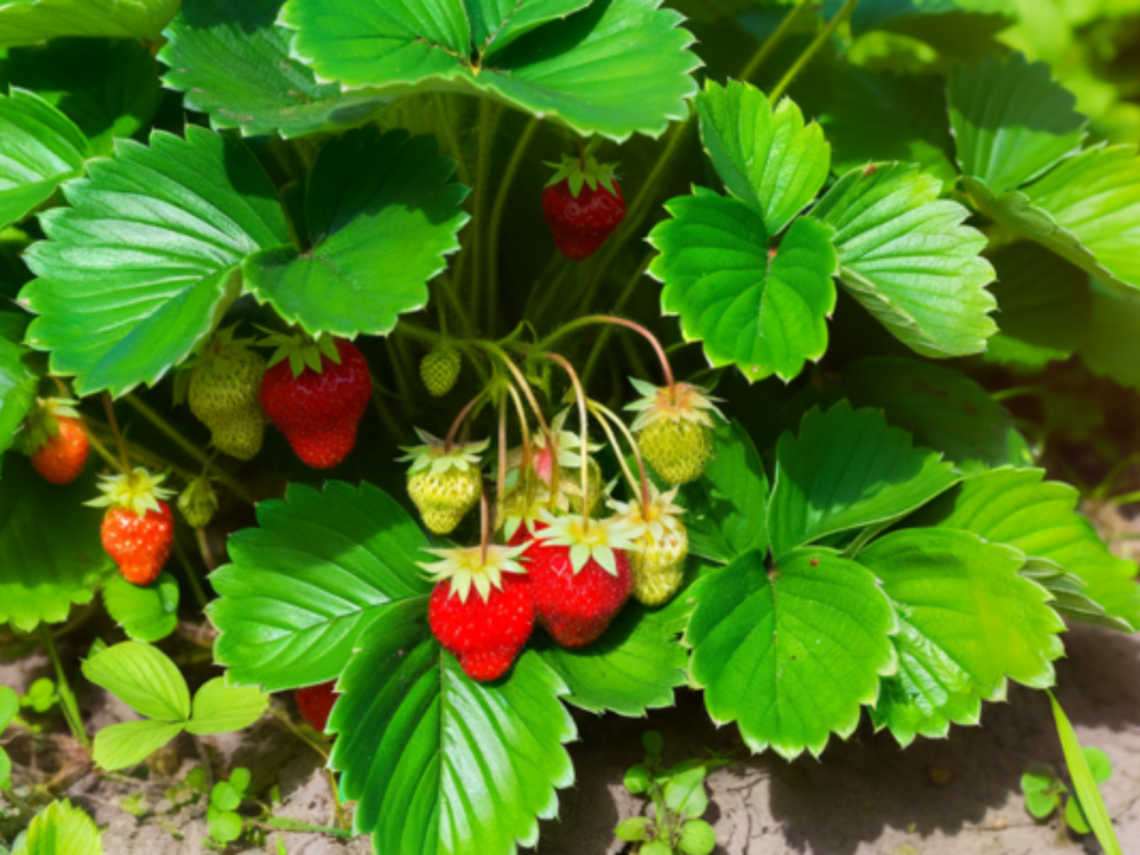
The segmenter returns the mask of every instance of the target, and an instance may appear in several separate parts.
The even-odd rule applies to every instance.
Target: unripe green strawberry
[[[413,462],[409,472],[408,493],[419,510],[426,526],[434,533],[444,535],[453,531],[472,508],[478,503],[483,491],[479,454],[488,447],[488,440],[479,443],[453,444],[449,450],[444,442],[422,431],[417,431],[425,445],[402,449],[408,453],[400,460]]]
[[[420,365],[420,374],[424,384],[431,395],[435,397],[441,397],[449,393],[454,387],[459,377],[462,365],[462,356],[456,348],[448,345],[444,345],[433,350],[424,357]]]
[[[632,427],[639,433],[638,444],[644,458],[664,480],[672,484],[688,483],[700,477],[713,453],[712,418],[709,411],[722,416],[705,390],[685,383],[659,388],[632,378],[633,384],[644,396],[626,408],[640,412]]]
[[[682,585],[689,544],[687,530],[678,517],[684,510],[673,504],[677,488],[662,494],[650,483],[650,500],[647,510],[643,510],[641,502],[636,499],[628,503],[610,502],[620,518],[626,521],[640,534],[635,541],[636,549],[629,552],[629,561],[633,585],[632,594],[641,603],[648,606],[658,606],[670,601]]]
[[[260,402],[260,393],[266,362],[261,356],[231,339],[231,329],[218,333],[191,371],[188,400],[191,410],[212,432],[214,445],[222,452],[240,460],[251,460],[261,448],[266,422]]]
[[[195,478],[179,496],[177,500],[177,506],[187,523],[193,528],[197,529],[204,528],[211,521],[218,505],[217,498],[206,477]]]

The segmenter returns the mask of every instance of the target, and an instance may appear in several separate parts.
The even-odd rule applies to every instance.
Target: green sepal
[[[307,367],[316,373],[321,373],[323,369],[322,355],[336,364],[340,365],[341,359],[333,338],[323,333],[311,338],[303,334],[288,334],[276,332],[263,327],[256,327],[266,333],[266,337],[254,343],[256,346],[277,347],[267,365],[268,369],[283,361],[287,358],[294,378],[299,377]]]
[[[20,433],[21,439],[21,450],[30,457],[51,438],[59,434],[59,426],[58,417],[81,418],[75,407],[79,402],[69,399],[43,399],[37,398],[35,406],[25,419],[24,428]]]
[[[579,196],[584,185],[588,185],[595,192],[599,184],[616,197],[617,191],[614,183],[617,164],[599,163],[596,158],[595,153],[601,142],[600,138],[594,138],[579,156],[562,155],[561,163],[545,163],[556,170],[555,175],[547,182],[546,187],[555,186],[564,180],[568,181],[571,194],[575,199]]]

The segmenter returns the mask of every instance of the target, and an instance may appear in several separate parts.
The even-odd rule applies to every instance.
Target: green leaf
[[[1080,495],[1074,487],[1056,482],[1043,482],[1043,470],[1000,468],[968,477],[959,486],[908,521],[914,525],[935,525],[972,532],[989,541],[1012,546],[1026,555],[1053,561],[1088,584],[1083,593],[1102,606],[1109,615],[1124,620],[1134,629],[1140,629],[1140,587],[1133,581],[1138,569],[1135,564],[1112,555],[1086,518],[1074,512]]]
[[[0,6],[0,47],[31,44],[63,36],[107,37],[157,40],[163,28],[177,10],[180,0],[13,0]]]
[[[1085,591],[1086,584],[1083,580],[1051,561],[1039,558],[1031,558],[1021,570],[1020,574],[1045,588],[1053,597],[1050,606],[1059,614],[1064,617],[1117,630],[1131,634],[1133,628],[1127,621],[1107,614],[1103,606],[1089,597]]]
[[[675,627],[659,612],[647,609],[639,604],[629,603],[600,640],[582,649],[563,648],[551,642],[538,642],[536,648],[546,664],[559,676],[570,690],[564,702],[597,713],[612,711],[628,717],[643,717],[648,709],[672,706],[675,702],[673,688],[687,683],[683,671],[688,659],[685,649],[678,643]]]
[[[639,855],[675,855],[671,847],[661,840],[656,840],[647,843],[640,848]]]
[[[777,444],[775,481],[768,511],[768,527],[773,554],[778,560],[791,550],[839,533],[879,526],[898,520],[953,486],[960,478],[937,452],[913,446],[910,434],[887,425],[882,413],[870,409],[854,410],[844,401],[824,413],[815,408],[804,417],[797,438],[787,431]]]
[[[769,490],[768,480],[758,453],[750,436],[737,421],[728,424],[718,424],[713,433],[714,455],[707,465],[703,478],[685,487],[681,498],[687,510],[683,520],[687,528],[691,553],[715,561],[726,563],[752,549],[767,551],[766,508]]]
[[[88,139],[95,155],[110,155],[115,138],[129,138],[148,125],[162,99],[157,63],[148,49],[139,41],[66,38],[53,40],[45,45],[8,50],[7,58],[0,60],[0,85],[12,85],[32,90],[69,118]]]
[[[555,119],[583,136],[597,133],[620,142],[636,132],[658,137],[671,121],[687,118],[686,101],[697,88],[690,75],[700,62],[688,49],[694,38],[679,26],[683,18],[674,10],[660,10],[661,0],[612,0],[594,4],[562,20],[554,20],[512,41],[504,50],[493,44],[487,54],[471,59],[477,48],[462,0],[396,0],[379,8],[368,0],[349,0],[332,9],[322,0],[288,0],[281,13],[280,22],[298,31],[292,43],[293,56],[309,64],[320,79],[338,80],[349,89],[373,96],[398,95],[410,90],[456,90],[486,95],[526,112]],[[564,5],[553,0],[527,4],[537,15]],[[504,5],[496,0],[478,0],[481,10]]]
[[[323,493],[304,486],[290,485],[285,501],[264,501],[256,508],[260,527],[234,533],[227,545],[232,564],[219,568],[209,579],[220,596],[206,610],[220,634],[215,645],[216,662],[230,667],[231,685],[264,684],[267,691],[296,688],[336,679],[350,658],[362,631],[377,620],[385,603],[431,591],[417,563],[427,542],[418,524],[388,495],[367,483],[358,488],[339,482],[328,482]]]
[[[149,718],[169,722],[183,722],[190,718],[191,710],[190,694],[185,679],[168,656],[156,648],[142,642],[128,641],[110,647],[82,663],[82,672],[87,679],[110,692],[138,713]]]
[[[1107,782],[1112,777],[1112,766],[1108,755],[1100,748],[1088,746],[1081,749],[1094,781],[1098,784]]]
[[[142,762],[181,733],[184,728],[183,723],[151,720],[125,722],[104,727],[95,736],[93,755],[94,762],[103,769],[111,771],[130,767]]]
[[[103,599],[109,614],[123,629],[130,639],[145,642],[155,642],[168,636],[176,628],[178,620],[179,589],[177,581],[168,573],[163,572],[152,584],[145,586],[134,585],[118,574],[111,576],[103,585]]]
[[[0,230],[21,219],[40,204],[51,197],[59,183],[81,174],[85,160],[92,155],[91,147],[82,133],[66,116],[33,92],[12,88],[9,96],[0,95]],[[0,6],[0,21],[4,10]]]
[[[1079,801],[1076,797],[1070,797],[1067,801],[1065,807],[1065,822],[1074,833],[1081,835],[1090,833],[1091,828],[1084,814]]]
[[[229,782],[223,781],[215,784],[211,792],[210,806],[218,811],[234,811],[239,807],[242,801],[242,793]]]
[[[13,444],[16,432],[34,402],[37,382],[36,375],[23,363],[23,358],[27,353],[26,349],[0,336],[0,456]]]
[[[895,614],[869,571],[825,548],[792,550],[769,569],[761,553],[751,551],[702,584],[702,595],[689,623],[685,641],[693,648],[691,678],[705,689],[706,706],[715,724],[737,721],[746,744],[756,753],[770,746],[785,758],[795,757],[806,748],[818,757],[833,732],[848,737],[858,723],[861,706],[877,699],[880,676],[892,673],[898,664],[888,635],[897,629]]]
[[[15,691],[8,686],[0,685],[0,734],[6,729],[11,721],[19,711],[19,698]]]
[[[19,851],[21,855],[103,855],[103,848],[99,830],[91,817],[81,809],[72,806],[68,799],[54,802],[34,817],[28,827],[23,847]],[[0,22],[4,9],[0,8]]]
[[[1032,244],[1021,242],[1004,247],[991,257],[998,280],[990,287],[999,307],[1000,331],[989,340],[985,360],[1011,366],[1022,371],[1036,371],[1053,361],[1068,359],[1081,345],[1089,306],[1087,276],[1077,268],[1061,261]]]
[[[704,766],[695,766],[671,778],[664,787],[665,802],[670,811],[685,817],[697,818],[704,814],[708,807],[708,799],[704,786],[706,771]]]
[[[852,362],[843,369],[841,390],[855,406],[882,409],[889,424],[910,432],[922,445],[939,451],[965,473],[1002,465],[1029,465],[1032,461],[1024,441],[1013,426],[1012,416],[974,381],[958,371],[936,364],[898,357],[869,357]]]
[[[731,79],[726,89],[709,79],[705,89],[696,99],[702,141],[729,192],[737,198],[751,205],[763,215],[766,233],[776,235],[815,198],[828,176],[830,167],[830,149],[819,126],[815,122],[805,126],[801,110],[788,98],[783,98],[774,110],[760,89]]]
[[[201,735],[209,735],[234,732],[249,727],[261,717],[268,705],[270,697],[259,689],[252,687],[227,687],[225,677],[217,677],[204,684],[194,695],[192,717],[185,727],[188,732]]]
[[[927,43],[943,53],[964,58],[983,55],[996,47],[994,35],[1016,21],[1016,8],[1006,0],[862,0],[854,9],[851,20],[853,32],[860,36],[872,30],[881,30],[911,37]],[[825,15],[832,17],[842,5],[843,0],[824,0]]]
[[[208,832],[211,837],[223,843],[228,843],[238,840],[242,833],[242,819],[238,814],[231,812],[222,812],[208,823]]]
[[[980,352],[997,327],[989,315],[996,303],[985,287],[995,277],[991,265],[978,255],[988,242],[983,234],[961,223],[970,212],[956,203],[939,199],[942,182],[909,164],[876,164],[844,174],[813,210],[811,216],[833,225],[837,232],[834,241],[839,256],[841,281],[852,295],[898,339],[922,355],[938,359]]]
[[[833,152],[831,169],[839,175],[878,160],[894,160],[918,164],[923,170],[945,183],[953,183],[959,174],[952,160],[953,142],[949,131],[944,78],[933,74],[911,75],[876,74],[866,69],[853,66],[844,69],[838,80],[838,89],[829,100],[827,113],[821,120]]]
[[[1135,334],[1140,327],[1140,295],[1105,283],[1092,278],[1088,291],[1089,298],[1088,319],[1080,354],[1084,362],[1094,374],[1111,378],[1117,384],[1140,390],[1140,338]]]
[[[11,785],[11,779],[12,763],[10,757],[3,748],[0,748],[0,788],[9,789]]]
[[[920,734],[946,736],[951,721],[963,724],[977,723],[977,709],[962,703],[965,692],[992,702],[1006,698],[1007,678],[1037,689],[1052,685],[1056,681],[1052,662],[1065,652],[1057,633],[1065,631],[1064,623],[1048,605],[1049,592],[1018,574],[1026,557],[1011,547],[987,542],[965,531],[909,529],[892,533],[872,543],[859,554],[859,562],[880,580],[899,617],[900,632],[893,640],[899,652],[900,672],[889,679],[898,685],[875,707],[876,722],[888,724],[904,747],[914,738],[916,721],[922,721]]]
[[[1112,822],[1080,746],[1077,737],[1069,720],[1053,695],[1049,692],[1050,699],[1059,736],[1077,796],[1096,838],[1108,855],[1122,855],[1121,847],[1112,826]]]
[[[1016,188],[1042,174],[1062,158],[1079,149],[1085,137],[1086,118],[1074,110],[1076,98],[1052,79],[1051,68],[1045,63],[1030,63],[1019,53],[1004,59],[993,55],[976,64],[956,66],[950,73],[948,84],[950,115],[957,145],[958,161],[964,174],[982,180],[996,195]]]
[[[681,836],[678,845],[678,850],[685,855],[711,855],[716,846],[716,840],[715,831],[709,823],[699,819],[692,819],[683,823],[681,827]]]
[[[1026,806],[1031,815],[1039,819],[1044,819],[1048,817],[1057,810],[1057,795],[1053,792],[1034,792],[1026,794]]]
[[[384,607],[379,620],[359,639],[357,651],[339,683],[343,692],[330,719],[330,730],[338,733],[329,764],[340,772],[343,797],[358,801],[355,829],[372,834],[374,848],[389,855],[419,855],[428,851],[449,855],[505,855],[538,842],[538,817],[553,818],[557,809],[556,790],[573,782],[573,768],[562,744],[575,737],[574,723],[558,700],[567,688],[533,651],[524,654],[506,679],[480,685],[466,677],[452,656],[441,651],[427,627],[427,596],[419,596]]]
[[[94,474],[84,475],[70,485],[54,486],[42,479],[23,455],[9,454],[5,456],[4,476],[0,481],[0,604],[0,622],[9,621],[19,632],[32,632],[41,622],[54,623],[66,620],[72,604],[87,604],[93,599],[92,584],[97,577],[112,565],[101,544],[100,533],[101,511],[82,505],[96,493]]]
[[[247,287],[260,302],[269,302],[285,321],[298,323],[310,333],[324,332],[350,337],[360,333],[385,334],[394,329],[400,314],[422,308],[429,298],[426,282],[446,268],[445,256],[459,249],[457,233],[470,217],[459,207],[468,189],[451,181],[456,163],[440,156],[434,136],[409,137],[405,131],[382,133],[374,127],[351,132],[327,142],[313,167],[306,191],[305,222],[312,245],[302,252],[288,245],[254,254],[242,267]]]
[[[1048,215],[1057,226],[1080,242],[1079,251],[1045,242],[1052,249],[1093,275],[1133,288],[1140,288],[1140,260],[1135,249],[1140,238],[1140,162],[1135,144],[1092,148],[1065,160],[1045,177],[1024,189],[1025,196],[1034,207]],[[1033,233],[1026,236],[1037,240]]]
[[[836,294],[832,277],[837,271],[831,228],[807,218],[798,219],[788,231],[773,261],[769,262],[769,244],[761,213],[746,203],[697,188],[696,195],[674,199],[665,206],[674,218],[658,225],[648,238],[660,254],[648,272],[664,284],[661,299],[663,313],[680,315],[685,340],[703,340],[706,356],[713,366],[736,364],[749,380],[758,380],[774,374],[788,381],[800,374],[806,359],[817,361],[827,350],[827,315],[834,310]]]
[[[648,833],[652,823],[650,819],[646,817],[634,817],[620,823],[615,830],[615,836],[620,840],[637,842],[646,841],[648,838]]]
[[[593,0],[533,0],[527,3],[521,3],[516,0],[463,0],[470,21],[472,42],[476,52],[491,57],[521,36],[542,25],[565,17],[590,5]]]
[[[63,189],[72,207],[49,210],[39,218],[50,240],[35,243],[24,257],[39,278],[23,288],[20,301],[38,315],[27,332],[29,345],[51,352],[52,372],[76,376],[76,393],[83,395],[106,389],[119,396],[143,382],[154,385],[170,368],[185,359],[210,332],[215,318],[238,294],[237,264],[256,249],[288,243],[288,229],[275,190],[257,161],[242,142],[189,125],[185,140],[160,131],[151,135],[149,148],[125,139],[117,142],[115,159],[92,161],[87,177],[71,182]]]
[[[277,133],[287,139],[321,131],[331,131],[359,125],[371,120],[391,98],[343,94],[336,83],[319,83],[311,70],[289,56],[290,31],[275,22],[283,0],[183,0],[180,11],[165,32],[169,40],[157,57],[170,67],[162,79],[168,86],[185,93],[186,107],[209,114],[214,129],[239,128],[244,136]]]
[[[623,784],[628,791],[632,794],[639,794],[648,791],[650,780],[650,774],[646,766],[642,764],[638,764],[628,769],[623,778]]]

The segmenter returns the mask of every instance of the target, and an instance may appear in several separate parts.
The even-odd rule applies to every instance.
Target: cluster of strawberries
[[[358,426],[372,395],[371,375],[364,357],[352,343],[320,336],[315,340],[271,334],[263,343],[277,348],[269,362],[247,346],[251,342],[233,340],[233,328],[218,332],[196,360],[187,375],[190,410],[211,429],[213,444],[220,452],[247,461],[260,452],[266,423],[277,424],[300,459],[314,468],[325,469],[338,465],[354,448]],[[147,586],[159,576],[173,545],[174,519],[167,501],[174,493],[162,486],[162,479],[139,466],[121,474],[101,477],[101,496],[87,504],[107,508],[101,528],[103,546],[128,582]],[[40,400],[25,424],[24,447],[36,471],[54,485],[73,482],[85,468],[90,446],[88,435],[72,400]],[[178,498],[178,506],[189,525],[200,529],[210,522],[218,501],[205,475],[193,480]]]
[[[672,598],[682,584],[689,539],[675,502],[677,487],[661,494],[645,477],[635,478],[618,455],[635,497],[628,502],[608,501],[609,515],[599,515],[604,490],[601,472],[592,454],[602,447],[563,430],[565,411],[537,436],[534,446],[504,450],[494,519],[500,542],[493,541],[480,461],[489,443],[452,443],[421,433],[424,444],[410,449],[403,459],[410,462],[408,490],[427,527],[438,534],[449,534],[477,504],[483,503],[484,530],[479,546],[427,550],[440,560],[422,565],[436,583],[429,606],[429,624],[436,637],[472,679],[489,682],[506,674],[538,624],[562,647],[579,648],[600,639],[631,595],[648,606],[660,605]],[[665,481],[677,486],[700,477],[711,455],[714,405],[703,389],[678,382],[660,388],[634,380],[643,397],[629,407],[639,413],[630,430],[621,425],[641,466],[641,455]],[[589,407],[616,446],[608,421],[618,418],[591,401]]]

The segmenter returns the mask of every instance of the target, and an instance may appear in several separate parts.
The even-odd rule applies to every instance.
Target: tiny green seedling
[[[19,707],[18,697],[12,689],[6,686],[0,686],[0,734],[4,731],[15,715]],[[0,747],[0,788],[6,789],[10,787],[11,761],[4,749]]]
[[[1063,832],[1066,827],[1079,835],[1089,834],[1091,829],[1078,798],[1059,777],[1051,764],[1029,766],[1021,778],[1021,788],[1026,798],[1027,811],[1037,819],[1044,820],[1056,814],[1061,818]],[[1103,751],[1094,747],[1086,747],[1082,750],[1097,785],[1110,780],[1112,773],[1111,761]]]
[[[38,714],[43,714],[59,703],[60,697],[55,682],[47,678],[40,678],[33,682],[25,695],[20,697],[20,706]]]
[[[704,786],[705,776],[712,769],[726,764],[725,760],[714,758],[707,760],[687,760],[668,769],[662,768],[663,739],[658,731],[647,731],[641,740],[646,751],[645,763],[632,766],[625,775],[624,784],[630,793],[647,796],[651,800],[650,815],[628,819],[618,826],[615,833],[619,839],[639,844],[635,851],[641,855],[710,855],[716,844],[715,832],[709,824],[700,818],[707,811],[708,799]]]
[[[210,804],[207,811],[208,831],[210,837],[202,842],[204,847],[224,849],[228,844],[239,839],[243,832],[243,819],[236,811],[246,798],[251,778],[250,770],[240,767],[234,769],[229,781],[216,783],[210,795]]]

